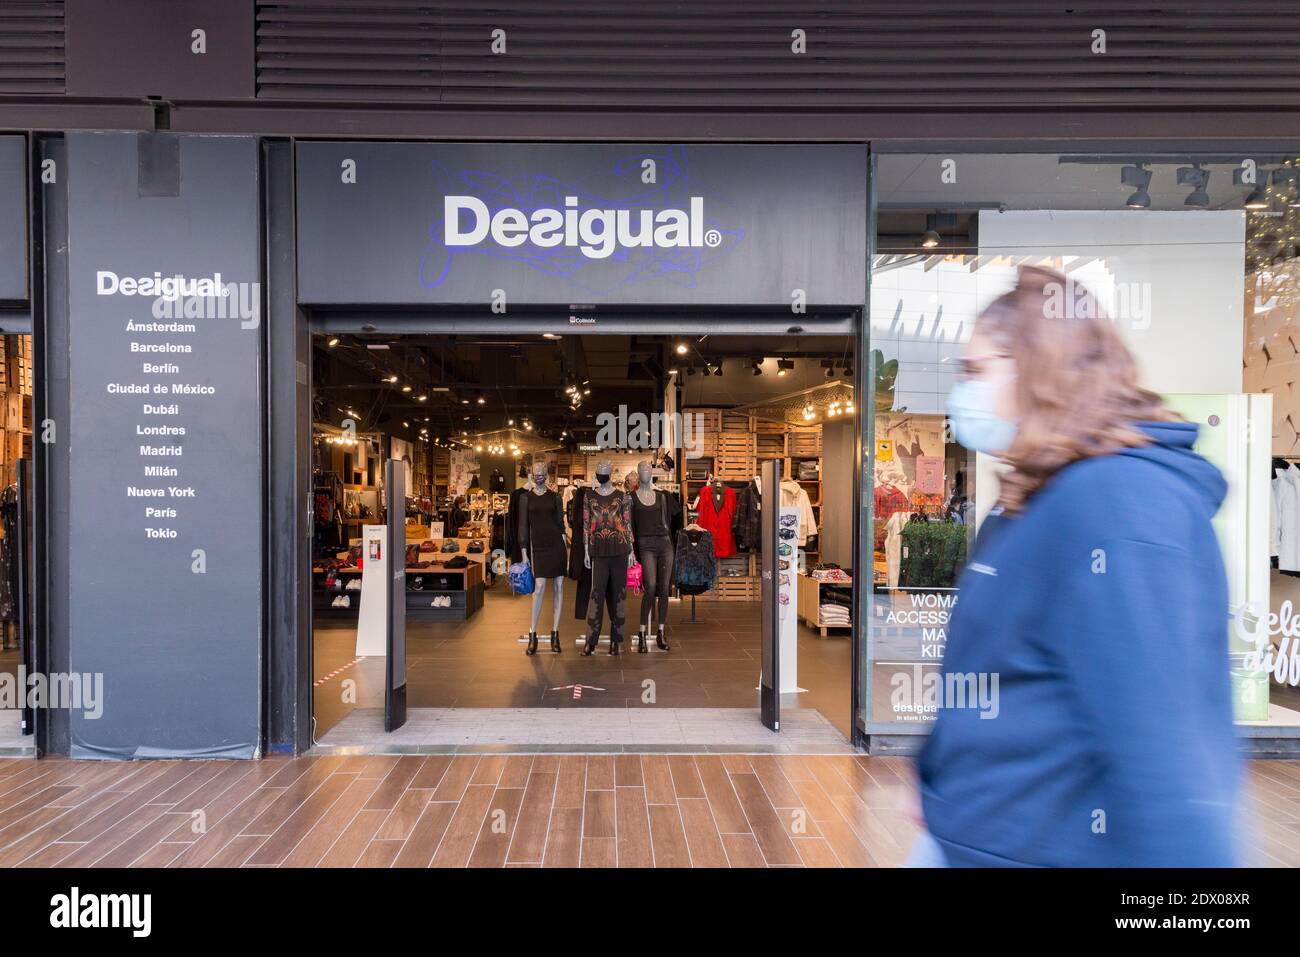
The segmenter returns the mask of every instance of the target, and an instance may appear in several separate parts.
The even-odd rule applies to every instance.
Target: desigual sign
[[[654,305],[860,306],[866,299],[866,147],[840,144],[686,145],[317,142],[297,146],[299,300],[307,304],[361,305],[434,304],[485,306]]]

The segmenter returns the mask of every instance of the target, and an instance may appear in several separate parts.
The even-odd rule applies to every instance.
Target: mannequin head
[[[538,460],[533,463],[532,470],[532,474],[536,485],[541,486],[545,485],[547,481],[547,463],[543,460]]]
[[[602,459],[597,464],[595,470],[596,479],[598,484],[604,485],[608,484],[611,480],[613,469],[612,461],[608,459]]]
[[[646,490],[651,488],[653,478],[651,462],[639,462],[637,469],[637,473],[639,481],[639,488]]]

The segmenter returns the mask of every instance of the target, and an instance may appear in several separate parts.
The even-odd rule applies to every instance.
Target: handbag
[[[627,588],[640,594],[643,589],[643,571],[642,566],[639,562],[635,562],[628,567],[627,574]]]
[[[535,587],[535,579],[531,566],[523,562],[511,564],[509,571],[509,580],[512,592],[517,595],[531,594]]]

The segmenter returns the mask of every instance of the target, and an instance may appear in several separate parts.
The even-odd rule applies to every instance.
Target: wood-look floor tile
[[[429,867],[444,838],[459,805],[452,802],[429,802],[425,807],[409,838],[404,842],[371,841],[371,845],[390,843],[396,843],[399,849],[390,860],[391,866],[424,868]]]
[[[647,806],[649,816],[655,868],[688,868],[692,866],[691,857],[685,835],[682,815],[678,807],[667,805]]]
[[[672,777],[677,800],[706,797],[696,766],[694,757],[687,755],[673,755],[667,758]]]
[[[733,784],[754,836],[769,866],[799,866],[802,862],[775,810],[772,806],[756,774],[731,774]]]
[[[648,811],[643,786],[617,787],[616,792],[616,858],[618,867],[651,867],[655,864],[651,838]]]
[[[581,868],[613,868],[617,866],[616,845],[616,840],[610,836],[603,838],[582,838]]]
[[[615,787],[614,760],[612,755],[590,755],[587,759],[586,790],[611,790]]]
[[[724,834],[721,838],[731,868],[765,868],[767,864],[755,838],[752,834]]]
[[[433,867],[465,867],[472,853],[496,788],[483,785],[467,786],[432,862]]]
[[[371,841],[363,853],[356,866],[366,868],[385,868],[394,866],[394,862],[403,847],[404,842],[400,841],[390,840],[388,841]]]
[[[320,859],[318,867],[340,867],[349,868],[354,866],[390,812],[380,809],[368,809],[363,807],[347,825],[343,831]],[[368,783],[372,781],[378,783],[378,779],[368,779]]]
[[[556,807],[550,819],[543,864],[549,868],[577,868],[580,864],[582,845],[582,808],[566,807]]]
[[[738,800],[730,775],[720,757],[709,755],[698,755],[695,762],[702,782],[703,794],[707,799],[718,829],[722,833],[751,833],[751,828]]]
[[[663,755],[643,755],[642,760],[643,776],[648,804],[662,804],[673,805],[677,803],[677,795],[675,790],[667,756]]]
[[[582,834],[584,838],[616,838],[615,819],[615,795],[613,790],[587,790],[585,799]]]
[[[477,841],[468,863],[472,867],[500,867],[505,864],[512,837],[520,817],[519,813],[524,792],[524,788],[496,788],[489,804],[488,811],[483,821]]]

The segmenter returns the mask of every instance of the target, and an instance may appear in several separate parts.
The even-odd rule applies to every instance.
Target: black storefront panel
[[[68,137],[68,327],[70,387],[68,533],[68,579],[61,587],[69,603],[68,659],[73,673],[102,676],[102,714],[71,712],[71,752],[74,757],[252,756],[258,751],[260,634],[262,585],[259,249],[257,141],[251,138],[177,137],[164,134],[74,134]]]
[[[0,136],[0,302],[27,300],[28,290],[26,139],[20,136]]]
[[[738,145],[349,143],[303,143],[298,146],[299,299],[307,304],[384,305],[433,304],[509,308],[522,305],[739,306],[859,305],[865,301],[867,151],[861,144]]]

